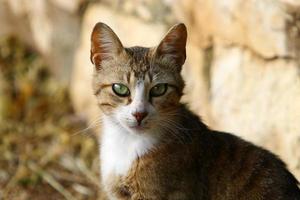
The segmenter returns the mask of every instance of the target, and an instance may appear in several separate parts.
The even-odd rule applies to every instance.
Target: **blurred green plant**
[[[74,113],[66,87],[62,85],[53,78],[43,60],[34,50],[19,42],[16,38],[11,37],[0,39],[0,157],[0,198],[11,199],[95,199],[99,196],[97,174],[98,169],[97,150],[97,143],[91,130],[79,131],[85,129],[86,125],[84,121]],[[51,195],[47,196],[47,190]]]

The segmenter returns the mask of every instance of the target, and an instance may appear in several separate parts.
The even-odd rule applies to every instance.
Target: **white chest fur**
[[[101,169],[102,181],[105,183],[107,179],[110,175],[126,175],[131,166],[133,162],[136,158],[141,156],[149,151],[153,147],[156,142],[156,139],[145,134],[139,134],[139,135],[131,133],[127,130],[111,121],[110,119],[104,117],[103,122],[103,129],[101,141],[100,151],[101,165]]]

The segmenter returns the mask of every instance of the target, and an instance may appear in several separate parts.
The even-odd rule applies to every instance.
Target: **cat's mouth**
[[[132,125],[128,127],[135,132],[139,132],[137,133],[142,132],[149,129],[149,127],[144,125]]]
[[[139,131],[144,130],[148,128],[142,125],[136,125],[134,126],[129,126],[129,128],[136,130],[141,130]]]
[[[126,122],[120,124],[123,124],[123,128],[124,127],[130,131],[130,132],[137,133],[141,133],[146,131],[147,130],[151,129],[151,124],[147,121],[143,121],[142,123],[138,123],[134,121],[124,121]]]

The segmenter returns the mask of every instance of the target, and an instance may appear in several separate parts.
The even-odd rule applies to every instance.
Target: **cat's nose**
[[[138,125],[141,125],[142,120],[149,114],[146,112],[134,112],[136,113],[132,113],[132,114],[136,119],[138,123]]]

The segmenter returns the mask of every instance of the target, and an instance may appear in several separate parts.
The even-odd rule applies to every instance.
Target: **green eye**
[[[162,84],[158,84],[151,88],[150,92],[150,96],[155,97],[161,96],[165,94],[167,90],[168,86],[168,84],[164,83],[160,83]]]
[[[116,83],[112,85],[112,89],[116,95],[120,96],[121,97],[126,97],[130,95],[130,91],[127,86],[124,85],[119,83]]]

